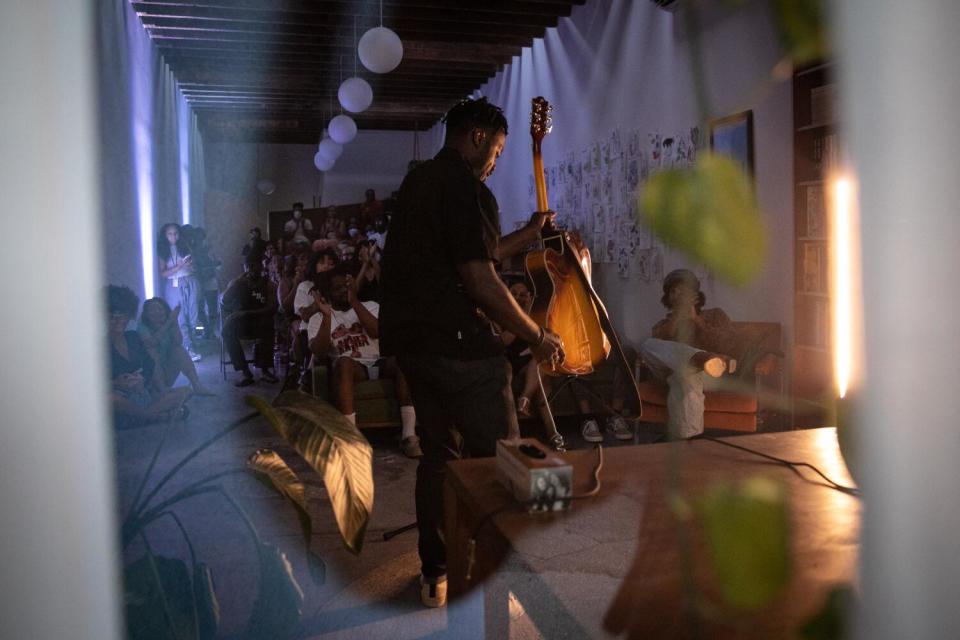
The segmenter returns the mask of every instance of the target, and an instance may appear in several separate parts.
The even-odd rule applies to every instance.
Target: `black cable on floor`
[[[815,466],[809,463],[801,461],[791,461],[780,458],[746,447],[711,437],[701,435],[695,439],[702,440],[707,440],[722,445],[740,450],[772,461],[786,466],[790,468],[802,478],[803,476],[798,471],[797,467],[807,467],[813,471],[826,481],[831,488],[853,496],[860,497],[862,492],[857,488],[841,485],[827,476]]]

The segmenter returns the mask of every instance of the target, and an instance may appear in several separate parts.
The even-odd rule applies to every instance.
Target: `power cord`
[[[862,492],[858,488],[841,485],[827,476],[815,466],[809,463],[800,461],[790,461],[726,441],[707,436],[701,436],[695,439],[707,440],[718,444],[740,450],[772,461],[787,466],[799,476],[804,479],[807,479],[799,472],[798,467],[806,467],[812,470],[827,482],[829,487],[852,496],[860,497]]]
[[[483,516],[475,527],[468,543],[467,554],[467,567],[465,579],[469,582],[472,577],[472,572],[475,562],[476,540],[481,530],[487,522],[501,513],[512,510],[535,505],[541,502],[538,498],[517,503],[511,502],[489,512]],[[596,496],[601,487],[600,474],[604,461],[603,445],[597,444],[595,448],[597,452],[597,462],[593,472],[594,486],[588,491],[582,494],[571,495],[568,499],[573,500],[587,499]],[[550,510],[543,513],[550,513]]]

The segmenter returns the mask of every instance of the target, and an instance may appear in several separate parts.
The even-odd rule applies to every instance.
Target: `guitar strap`
[[[638,416],[642,416],[642,403],[639,388],[633,370],[628,362],[617,333],[610,320],[605,306],[577,261],[577,272],[582,284],[588,292],[597,310],[601,327],[614,347],[636,397],[638,412]],[[566,250],[571,250],[565,238],[564,243]]]

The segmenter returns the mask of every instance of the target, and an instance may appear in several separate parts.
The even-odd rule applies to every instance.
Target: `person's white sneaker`
[[[202,358],[202,356],[191,349],[192,350],[188,350],[188,355],[191,360],[191,361],[196,362],[200,361]]]
[[[596,419],[591,418],[584,421],[581,426],[581,432],[584,439],[588,442],[592,442],[594,443],[603,441],[603,435],[600,430],[599,425]]]
[[[613,416],[609,416],[606,421],[606,427],[607,431],[611,432],[615,439],[620,440],[633,440],[633,433],[630,429],[626,421],[622,416],[615,415]]]
[[[447,602],[447,581],[446,576],[441,576],[437,578],[427,578],[421,575],[420,579],[421,585],[421,601],[424,606],[434,608],[445,607]]]

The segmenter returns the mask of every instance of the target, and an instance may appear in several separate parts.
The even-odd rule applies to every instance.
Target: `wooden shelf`
[[[830,323],[830,296],[826,279],[829,257],[827,249],[829,242],[825,187],[828,168],[837,165],[841,156],[838,123],[832,102],[835,89],[833,62],[826,62],[796,71],[793,80],[794,206],[794,332],[791,391],[794,401],[809,408],[816,407],[823,394],[830,391],[833,385],[832,334]],[[796,424],[801,419],[815,425],[823,416],[806,412],[793,417]]]
[[[836,126],[836,122],[831,122],[822,123],[810,124],[796,128],[795,131],[800,132],[810,131],[820,129],[826,128],[830,128]]]

